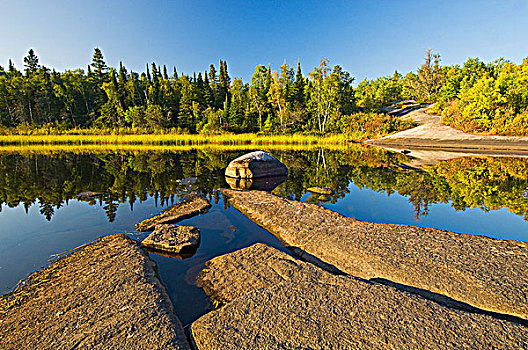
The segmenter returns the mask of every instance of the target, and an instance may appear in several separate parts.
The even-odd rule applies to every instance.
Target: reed
[[[354,146],[350,144],[253,144],[204,144],[184,145],[140,144],[40,144],[31,144],[0,145],[0,153],[37,154],[43,154],[50,155],[56,153],[66,152],[73,153],[101,153],[124,152],[144,152],[148,151],[165,152],[183,152],[196,150],[199,151],[214,151],[218,152],[239,151],[253,151],[259,149],[267,151],[282,151],[286,150],[293,151],[308,151],[322,149],[334,151],[344,151]]]
[[[297,134],[289,135],[234,134],[207,135],[197,134],[172,134],[136,134],[76,135],[72,134],[52,135],[0,135],[0,145],[108,145],[168,145],[173,146],[222,145],[332,145],[344,145],[352,141],[347,136],[342,134],[322,136]]]

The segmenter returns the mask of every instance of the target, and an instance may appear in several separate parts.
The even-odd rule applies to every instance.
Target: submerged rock
[[[195,194],[191,194],[185,198],[182,202],[178,203],[164,211],[160,214],[136,224],[136,229],[139,231],[146,231],[153,230],[156,225],[163,224],[174,223],[206,212],[212,205],[204,198]]]
[[[271,191],[277,187],[281,184],[286,180],[287,176],[262,177],[260,178],[234,178],[226,176],[226,181],[231,188],[237,190],[254,190]]]
[[[476,235],[458,234],[441,230],[401,225],[379,224],[358,221],[319,206],[285,199],[260,191],[244,191],[222,190],[233,206],[275,235],[286,245],[299,248],[317,258],[317,263],[323,262],[334,266],[345,273],[362,278],[383,280],[409,287],[435,298],[449,297],[456,301],[483,310],[510,315],[528,320],[528,244],[523,242],[499,240]]]
[[[204,315],[191,325],[191,338],[197,349],[352,349],[457,348],[462,346],[470,348],[525,348],[528,344],[528,328],[517,324],[480,314],[475,314],[449,308],[392,287],[368,282],[349,276],[337,276],[263,244],[256,244],[247,248],[211,259],[199,277],[199,282],[214,299],[226,303],[222,308]]]
[[[143,245],[150,248],[173,253],[183,253],[196,250],[200,243],[200,231],[198,228],[191,226],[183,226],[167,224],[161,224],[156,226],[154,231],[142,241]]]
[[[288,170],[286,166],[274,157],[263,151],[255,151],[241,156],[230,162],[224,174],[228,177],[237,178],[251,178],[264,177],[285,176],[288,174]]]
[[[318,194],[325,195],[332,195],[335,193],[332,189],[328,188],[318,187],[311,187],[307,189],[307,191]]]
[[[77,197],[82,198],[93,198],[97,197],[102,196],[102,193],[98,192],[88,191],[84,192],[82,192],[78,194],[77,193]]]

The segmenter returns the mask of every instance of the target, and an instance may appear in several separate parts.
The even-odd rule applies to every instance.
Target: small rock
[[[200,242],[200,231],[198,228],[190,226],[182,226],[176,225],[162,224],[156,226],[154,231],[146,238],[142,242],[144,246],[151,248],[174,253],[179,253],[197,248]]]
[[[164,211],[160,214],[154,217],[145,220],[137,224],[135,228],[139,231],[148,231],[154,229],[156,225],[161,224],[175,223],[175,222],[205,213],[212,205],[204,198],[195,194],[191,194],[185,198],[182,202],[178,203]]]
[[[320,195],[318,198],[319,202],[320,201],[326,202],[331,200],[331,198],[327,196],[323,195]]]
[[[331,189],[326,187],[311,187],[307,189],[310,192],[319,194],[324,195],[331,195],[335,193],[336,192]]]
[[[262,177],[285,176],[288,174],[288,170],[286,166],[274,157],[263,151],[255,151],[237,158],[230,163],[226,169],[225,174],[227,177],[238,178],[253,178]]]
[[[99,192],[87,191],[85,192],[84,192],[77,194],[77,197],[82,198],[92,198],[97,197],[102,195],[103,194]]]

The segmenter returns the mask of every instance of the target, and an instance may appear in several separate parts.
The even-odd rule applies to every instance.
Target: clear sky
[[[322,57],[328,57],[332,65],[339,64],[359,81],[393,73],[395,69],[403,73],[414,71],[422,64],[425,50],[431,48],[442,55],[443,64],[463,63],[468,57],[478,57],[487,62],[503,57],[519,64],[528,54],[528,0],[415,0],[312,1],[306,0],[274,1],[243,0],[239,1],[215,0],[159,1],[119,0],[66,1],[0,0],[0,32],[2,36],[0,47],[0,65],[6,66],[10,57],[19,69],[23,68],[22,59],[32,47],[40,59],[40,63],[58,70],[84,68],[90,63],[94,47],[100,47],[108,64],[115,67],[122,61],[130,70],[143,71],[146,63],[153,61],[187,73],[206,70],[212,62],[218,68],[219,59],[227,59],[229,75],[249,80],[257,64],[271,64],[275,70],[285,61],[294,66],[299,58],[305,74],[312,70]]]

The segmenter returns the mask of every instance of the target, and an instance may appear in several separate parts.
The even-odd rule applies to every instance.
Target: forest
[[[59,72],[41,65],[34,50],[30,49],[24,60],[24,71],[19,71],[10,60],[7,69],[0,66],[0,134],[113,133],[117,130],[131,134],[158,132],[200,134],[244,133],[279,134],[303,133],[320,135],[341,133],[361,138],[383,135],[412,126],[380,111],[380,107],[395,101],[411,99],[421,103],[435,103],[432,111],[441,115],[443,123],[465,131],[509,135],[528,135],[528,58],[520,65],[501,59],[488,64],[471,57],[462,65],[442,66],[440,56],[430,50],[426,52],[424,64],[416,71],[403,75],[396,71],[393,75],[360,82],[357,87],[353,86],[354,78],[339,65],[331,66],[326,57],[306,76],[302,74],[300,61],[295,68],[284,63],[278,70],[262,65],[256,66],[250,84],[229,76],[227,62],[220,59],[218,69],[213,63],[206,70],[191,75],[179,74],[176,69],[152,63],[141,73],[129,71],[121,62],[119,68],[108,67],[101,50],[95,47],[91,63],[86,70],[78,69]]]

